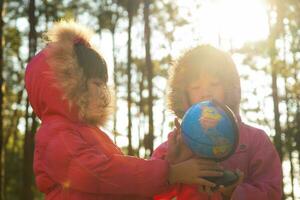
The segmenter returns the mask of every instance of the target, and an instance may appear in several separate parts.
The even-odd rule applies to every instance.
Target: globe
[[[221,161],[227,159],[230,155],[234,153],[238,142],[238,134],[237,121],[235,116],[228,106],[222,104],[216,101],[210,101],[203,101],[195,104],[190,107],[186,112],[182,120],[181,127],[182,132],[184,141],[191,150],[197,155],[203,158],[214,159],[212,160]]]

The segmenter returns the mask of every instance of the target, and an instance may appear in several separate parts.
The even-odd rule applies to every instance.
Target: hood
[[[54,72],[51,69],[48,63],[46,62],[47,54],[49,54],[49,50],[46,48],[33,57],[27,66],[25,74],[25,85],[28,95],[29,101],[34,111],[39,118],[43,121],[47,116],[54,115],[60,115],[70,120],[75,122],[79,121],[78,113],[78,109],[74,106],[64,97],[63,93],[58,86],[57,83]]]
[[[239,114],[239,108],[241,97],[240,78],[234,62],[233,61],[230,55],[209,45],[200,45],[196,47],[191,49],[185,53],[175,61],[169,70],[169,74],[167,100],[168,107],[179,117],[182,118],[186,110],[186,109],[190,107],[188,100],[188,96],[186,88],[188,84],[192,81],[196,80],[202,72],[213,74],[219,78],[223,85],[225,98],[223,103],[230,107],[233,112],[238,116]]]
[[[25,73],[25,85],[28,95],[30,103],[34,111],[42,121],[48,116],[53,115],[60,115],[74,122],[93,122],[94,125],[101,125],[105,124],[109,115],[110,105],[106,102],[109,102],[109,91],[106,85],[102,86],[97,93],[100,96],[92,96],[97,102],[98,107],[94,107],[89,106],[89,102],[90,92],[86,86],[87,80],[82,70],[79,66],[76,55],[74,51],[74,42],[79,39],[83,43],[97,52],[95,48],[91,46],[89,42],[92,35],[90,31],[84,27],[79,25],[74,22],[58,22],[46,35],[48,41],[48,45],[32,58],[28,64]]]

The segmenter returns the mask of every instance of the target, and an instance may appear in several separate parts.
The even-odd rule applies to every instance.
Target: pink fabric
[[[221,163],[224,168],[232,170],[240,169],[245,175],[243,183],[237,186],[232,196],[232,200],[280,200],[282,193],[282,171],[279,157],[273,145],[265,132],[259,129],[252,127],[240,122],[239,126],[240,134],[239,143],[236,152],[227,160]],[[221,194],[218,192],[215,193],[209,198],[207,194],[198,192],[195,186],[182,185],[174,187],[170,190],[155,196],[154,200],[164,200],[171,199],[176,196],[178,200],[183,200],[187,199],[196,200],[222,200]],[[167,146],[167,142],[162,144],[154,151],[153,158],[162,159],[166,156]]]
[[[121,151],[110,139],[105,132],[98,128],[79,121],[78,115],[75,107],[70,107],[67,100],[63,99],[62,92],[56,87],[54,76],[45,60],[47,56],[47,50],[43,50],[31,60],[26,69],[25,82],[30,102],[37,116],[41,119],[42,123],[35,136],[34,169],[36,184],[39,190],[45,194],[47,200],[88,200],[145,199],[149,199],[155,194],[163,191],[167,186],[168,163],[164,160],[158,159],[146,160],[123,155]]]

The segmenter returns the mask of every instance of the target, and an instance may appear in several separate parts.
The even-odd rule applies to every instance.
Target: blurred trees
[[[270,86],[271,92],[265,96],[266,99],[271,97],[273,105],[273,117],[269,119],[265,113],[265,119],[259,122],[262,125],[268,124],[274,131],[274,135],[273,140],[282,162],[284,166],[289,166],[290,171],[284,170],[290,178],[284,178],[284,185],[291,185],[290,191],[285,191],[284,199],[296,199],[295,187],[295,179],[299,180],[299,171],[300,157],[299,140],[300,108],[299,110],[300,94],[299,80],[300,74],[300,47],[299,38],[300,34],[299,30],[300,24],[299,16],[300,8],[299,2],[291,0],[287,1],[273,0],[269,0],[268,8],[270,35],[268,40],[248,44],[238,51],[246,56],[243,62],[257,72],[262,71],[266,77],[270,76],[271,82]],[[268,60],[267,64],[261,68],[257,68],[256,63],[260,59],[264,59]],[[267,105],[260,105],[258,111],[264,110]]]
[[[4,23],[3,19],[4,7],[4,1],[1,1],[0,4],[0,121],[1,119],[0,124],[0,199],[2,199],[2,193],[3,187],[2,182],[3,178],[2,175],[2,171],[3,165],[1,161],[2,161],[2,157],[3,141],[3,117],[2,113],[3,103],[3,95],[4,91],[2,90],[3,82],[3,41],[3,29]]]
[[[134,0],[105,0],[101,1],[89,0],[66,0],[62,1],[52,0],[30,0],[25,3],[19,0],[2,1],[0,3],[0,89],[0,195],[0,199],[42,199],[42,195],[34,187],[32,168],[34,134],[39,124],[28,103],[26,94],[24,90],[24,72],[27,61],[40,49],[46,45],[42,43],[42,33],[48,29],[53,22],[62,18],[75,19],[93,28],[101,38],[99,45],[102,51],[111,48],[113,70],[112,74],[113,86],[116,93],[115,103],[117,108],[113,116],[111,127],[114,141],[123,148],[125,153],[145,157],[149,157],[156,146],[166,138],[171,121],[167,116],[164,97],[167,73],[170,63],[174,58],[174,44],[178,38],[175,33],[179,29],[191,23],[190,18],[180,15],[180,9],[175,1],[167,0],[162,1],[146,0],[142,1]],[[285,184],[295,185],[299,181],[300,151],[300,63],[300,5],[298,0],[268,0],[268,7],[270,37],[267,40],[249,43],[232,52],[243,56],[244,65],[248,66],[253,73],[263,73],[266,78],[266,88],[265,97],[255,102],[256,108],[244,107],[243,114],[247,117],[252,113],[260,113],[261,117],[254,119],[249,117],[249,120],[270,128],[272,138],[284,165],[288,166],[290,170],[286,175]],[[285,198],[296,199],[295,186],[285,192]],[[271,113],[264,113],[270,101],[273,105]],[[260,89],[256,88],[252,91],[252,95],[258,95]],[[245,96],[241,103],[246,105],[250,100]],[[250,75],[245,73],[243,78],[246,82]],[[264,64],[259,64],[262,59]]]

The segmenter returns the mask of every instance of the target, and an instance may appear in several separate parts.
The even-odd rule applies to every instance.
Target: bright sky
[[[203,33],[205,37],[210,38],[208,37],[217,33],[220,35],[222,40],[232,41],[234,46],[238,46],[242,45],[245,41],[253,41],[257,40],[264,39],[268,36],[268,20],[265,9],[265,6],[262,2],[262,0],[217,0],[213,1],[208,1],[207,5],[203,6],[200,12],[198,12],[199,20],[199,24],[201,27],[201,23],[206,27]]]
[[[230,44],[235,47],[239,47],[246,42],[259,40],[267,38],[269,32],[268,29],[268,20],[266,12],[266,7],[263,2],[263,0],[211,0],[197,1],[202,2],[198,9],[195,5],[194,0],[187,0],[183,1],[177,1],[181,8],[180,14],[186,16],[189,11],[192,14],[189,17],[191,22],[189,29],[195,31],[177,30],[176,34],[186,36],[183,38],[189,38],[189,41],[180,41],[181,45],[189,47],[196,44],[190,44],[196,42],[204,42],[216,45],[224,49],[230,49]]]

